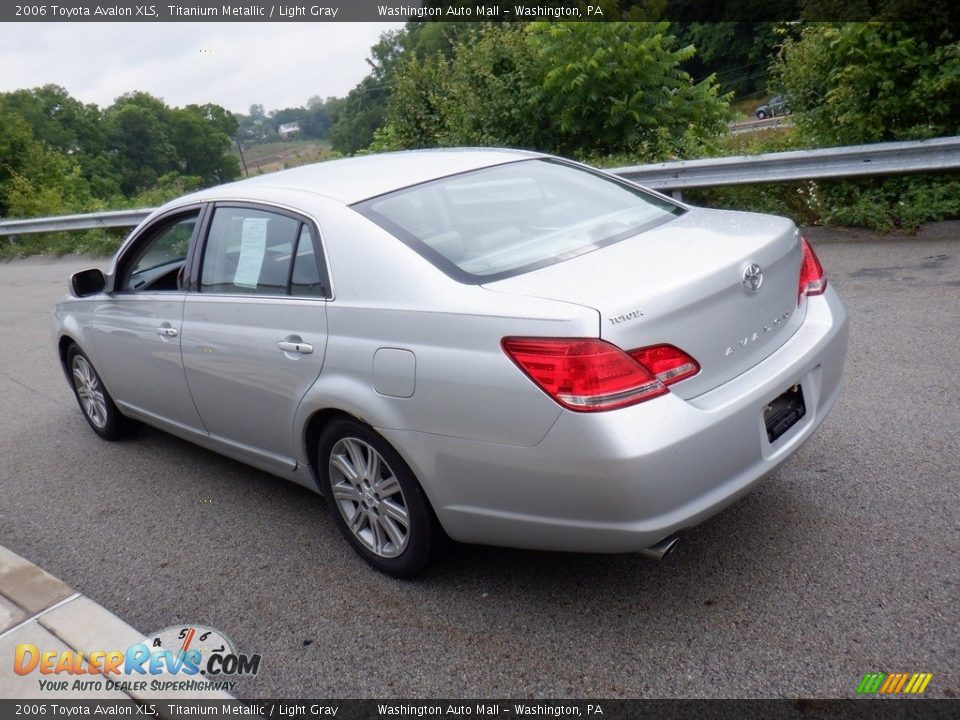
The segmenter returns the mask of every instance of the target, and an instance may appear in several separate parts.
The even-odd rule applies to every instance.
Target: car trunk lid
[[[708,391],[753,367],[784,344],[802,323],[802,306],[798,307],[798,282],[802,254],[795,225],[787,219],[748,213],[693,208],[673,221],[620,242],[541,269],[483,285],[487,290],[548,298],[592,307],[600,313],[598,336],[627,351],[651,345],[672,344],[690,355],[701,365],[701,372],[670,387],[675,394],[688,399]],[[755,292],[744,272],[755,264],[763,278]]]

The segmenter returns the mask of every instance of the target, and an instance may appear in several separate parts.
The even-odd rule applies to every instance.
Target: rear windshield
[[[548,159],[532,159],[465,173],[406,188],[358,203],[353,208],[407,244],[456,280],[475,283],[497,280],[568,259],[620,241],[661,224],[684,212],[682,207],[629,184],[583,168]]]

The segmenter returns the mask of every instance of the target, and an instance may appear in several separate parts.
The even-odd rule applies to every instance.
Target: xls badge
[[[142,691],[146,689],[165,692],[233,690],[238,676],[255,676],[260,670],[261,654],[240,654],[226,635],[215,628],[199,625],[169,627],[146,636],[144,640],[123,650],[90,649],[81,651],[42,650],[31,642],[17,645],[14,652],[14,672],[19,675],[39,672],[38,684],[41,691],[78,691],[101,690]],[[63,676],[75,676],[71,681]]]

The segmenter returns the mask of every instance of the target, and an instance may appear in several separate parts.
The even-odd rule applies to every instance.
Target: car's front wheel
[[[321,434],[318,457],[323,474],[324,492],[331,515],[348,541],[367,562],[383,572],[398,577],[410,576],[423,570],[429,561],[439,536],[428,500],[411,470],[389,443],[371,428],[351,419],[344,418],[331,422]]]
[[[107,440],[116,440],[128,433],[132,422],[121,414],[105,387],[89,359],[78,346],[72,345],[67,354],[68,367],[74,392],[84,416],[91,428],[101,437]]]
[[[758,110],[756,114],[758,118],[758,119],[763,120],[767,118],[767,113],[762,110]]]

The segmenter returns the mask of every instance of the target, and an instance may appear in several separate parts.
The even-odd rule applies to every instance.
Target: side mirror
[[[70,281],[70,292],[78,298],[96,294],[102,292],[106,286],[106,280],[103,272],[99,269],[88,269],[72,274]]]

